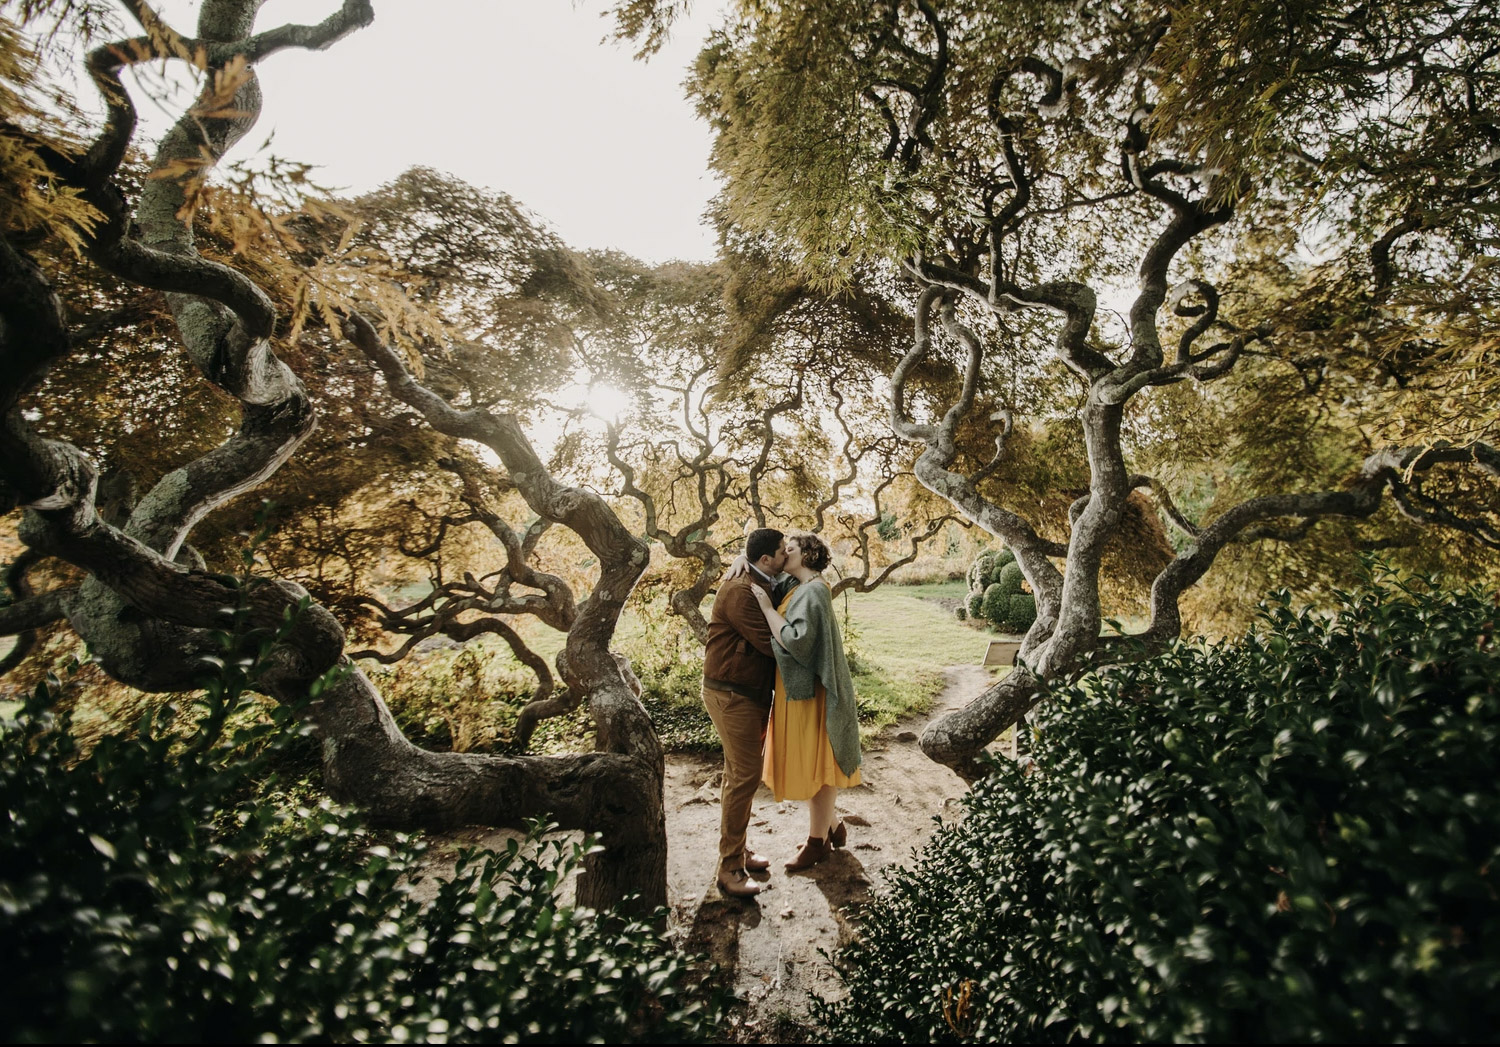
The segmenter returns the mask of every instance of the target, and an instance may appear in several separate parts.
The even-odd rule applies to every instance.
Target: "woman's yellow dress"
[[[777,800],[809,800],[825,785],[846,788],[861,784],[860,768],[856,768],[853,776],[845,776],[837,764],[828,735],[826,723],[826,691],[821,681],[817,684],[814,699],[787,701],[782,675],[778,669],[775,680],[774,700],[764,751],[763,778]],[[784,615],[791,594],[777,610]]]

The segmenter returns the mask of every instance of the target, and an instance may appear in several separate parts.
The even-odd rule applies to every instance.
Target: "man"
[[[768,527],[750,532],[743,557],[748,569],[722,581],[712,609],[705,651],[703,701],[723,743],[724,767],[721,795],[721,832],[717,878],[720,891],[734,897],[753,897],[763,889],[748,873],[768,871],[770,861],[747,850],[746,837],[753,799],[761,778],[763,745],[772,701],[776,667],[769,627],[750,588],[752,581],[761,585],[778,601],[789,591],[785,580],[778,589],[776,580],[787,560],[783,533]]]

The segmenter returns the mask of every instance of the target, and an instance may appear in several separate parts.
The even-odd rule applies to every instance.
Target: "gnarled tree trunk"
[[[222,444],[160,479],[117,527],[103,518],[96,503],[97,469],[75,446],[42,438],[19,402],[74,345],[59,302],[37,265],[12,243],[0,239],[0,491],[6,508],[24,508],[21,537],[36,553],[59,557],[88,573],[77,592],[27,596],[7,610],[0,626],[18,632],[64,614],[113,677],[146,691],[183,690],[199,684],[203,656],[218,653],[213,631],[229,627],[237,604],[251,628],[282,629],[256,684],[280,702],[301,703],[329,670],[342,669],[310,708],[322,742],[327,784],[334,797],[360,805],[380,825],[441,829],[469,823],[516,826],[539,816],[601,836],[605,851],[588,858],[578,887],[580,903],[598,907],[621,903],[645,914],[666,903],[666,851],[662,752],[649,719],[608,648],[621,607],[648,562],[647,551],[596,494],[556,482],[537,459],[514,419],[455,410],[413,381],[361,316],[349,317],[357,343],[385,369],[394,387],[439,429],[484,441],[495,449],[535,513],[577,531],[599,559],[600,579],[578,608],[559,667],[569,688],[589,701],[598,727],[598,752],[555,757],[499,757],[423,751],[403,737],[370,680],[344,659],[344,632],[331,614],[288,581],[254,580],[242,592],[235,580],[204,570],[186,543],[194,526],[217,506],[258,486],[292,455],[317,421],[303,384],[271,351],[275,312],[268,296],[241,272],[201,257],[195,248],[187,184],[172,173],[223,155],[251,127],[260,106],[254,71],[237,69],[283,47],[324,48],[374,17],[367,0],[350,0],[321,24],[252,32],[259,0],[205,0],[197,38],[182,38],[139,7],[146,36],[95,50],[88,67],[109,108],[105,130],[83,157],[46,151],[59,183],[78,189],[103,217],[85,244],[92,260],[128,282],[166,292],[183,344],[204,377],[241,404],[241,427]],[[205,63],[209,85],[195,114],[184,116],[165,138],[132,214],[114,178],[135,129],[135,109],[118,76],[123,64],[161,54]]]

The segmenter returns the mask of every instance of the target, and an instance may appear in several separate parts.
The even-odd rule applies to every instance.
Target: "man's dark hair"
[[[775,554],[781,547],[785,538],[782,532],[773,528],[758,528],[749,534],[746,541],[745,554],[748,561],[753,564],[757,562],[762,556]]]

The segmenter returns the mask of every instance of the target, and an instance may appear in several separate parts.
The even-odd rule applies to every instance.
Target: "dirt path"
[[[672,755],[667,761],[665,799],[669,845],[668,888],[673,930],[687,949],[706,954],[720,967],[719,977],[742,1003],[731,1038],[748,1042],[785,1042],[795,1037],[807,1014],[809,992],[833,999],[841,988],[824,953],[855,934],[854,917],[887,866],[905,863],[933,832],[935,816],[954,813],[965,786],[954,773],[923,756],[916,741],[930,718],[963,706],[992,681],[988,671],[976,666],[953,666],[930,714],[888,728],[865,752],[864,785],[839,793],[838,810],[849,826],[848,847],[811,871],[790,875],[780,869],[807,837],[806,804],[775,802],[764,786],[755,798],[750,829],[750,846],[773,860],[769,889],[752,901],[725,899],[715,888],[719,811],[720,759]]]

